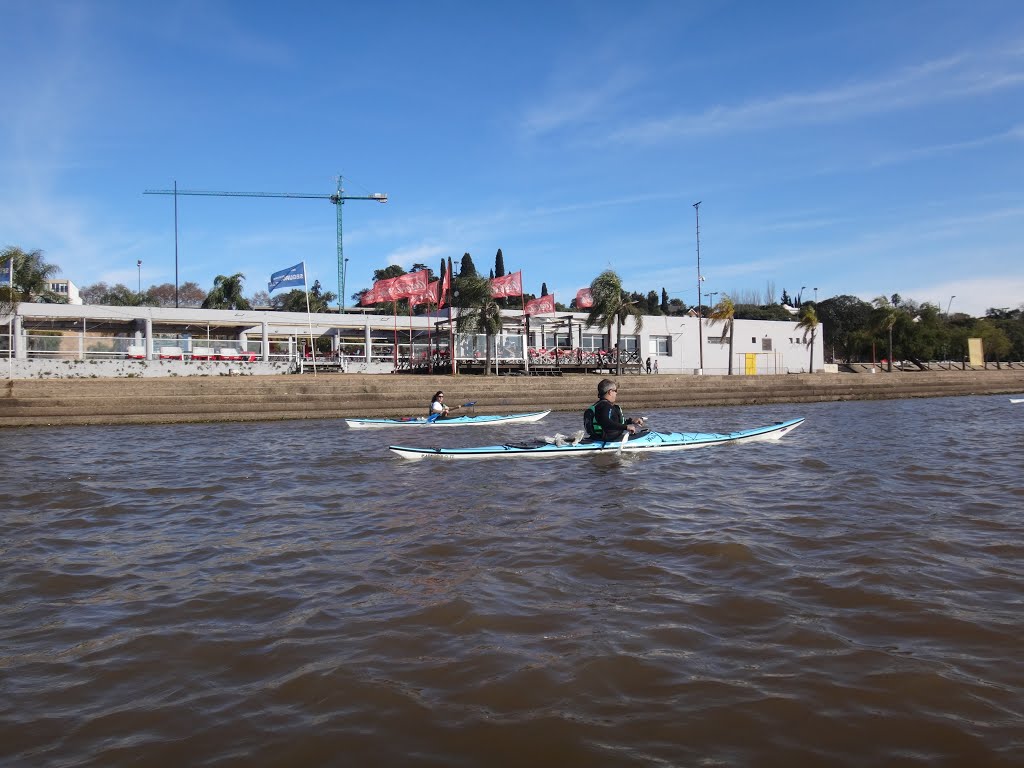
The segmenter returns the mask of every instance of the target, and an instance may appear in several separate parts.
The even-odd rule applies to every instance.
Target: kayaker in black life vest
[[[636,419],[623,417],[621,409],[616,403],[618,386],[616,382],[610,379],[602,379],[598,385],[599,400],[588,408],[584,413],[584,426],[587,433],[591,438],[608,442],[620,440],[626,432],[633,434],[639,431],[644,425],[644,419],[640,417]]]

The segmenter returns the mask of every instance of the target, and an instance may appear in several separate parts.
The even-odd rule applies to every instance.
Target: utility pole
[[[697,265],[698,325],[699,357],[699,374],[703,374],[703,327],[701,295],[702,282],[705,280],[701,273],[700,259],[699,220],[699,207],[702,201],[699,201],[693,204],[696,214],[696,243]]]
[[[138,278],[138,292],[141,297],[141,271],[142,259],[137,260]]]
[[[177,198],[177,188],[175,179],[173,188],[174,200],[174,220],[175,242],[175,307],[179,308],[179,294],[178,255],[178,221]]]

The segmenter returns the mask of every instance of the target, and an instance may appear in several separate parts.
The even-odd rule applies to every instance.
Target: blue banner
[[[273,273],[268,284],[268,292],[272,292],[276,289],[281,287],[300,286],[305,286],[304,262],[300,263],[286,269]]]

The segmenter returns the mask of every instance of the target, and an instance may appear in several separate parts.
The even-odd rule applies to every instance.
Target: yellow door
[[[756,358],[756,354],[752,353],[745,353],[745,375],[756,375],[757,371]]]

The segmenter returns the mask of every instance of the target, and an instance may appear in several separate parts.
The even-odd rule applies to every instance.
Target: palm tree
[[[803,341],[806,343],[810,337],[810,349],[809,372],[813,374],[813,363],[814,343],[819,322],[814,308],[809,302],[801,312],[799,321],[797,324],[797,329],[803,329]]]
[[[898,312],[895,305],[888,300],[885,296],[880,296],[871,301],[877,311],[875,326],[876,330],[886,330],[888,333],[888,354],[887,371],[891,373],[892,369],[893,348],[892,335],[893,328],[897,320]],[[900,297],[897,293],[892,296],[898,301]]]
[[[588,326],[605,328],[610,340],[611,327],[614,323],[617,328],[617,375],[622,375],[622,322],[629,317],[634,318],[636,332],[642,331],[642,312],[629,297],[623,289],[619,276],[613,270],[606,270],[592,281],[590,288],[594,303],[588,314],[586,322]]]
[[[243,297],[242,288],[245,277],[241,272],[230,276],[216,275],[214,282],[214,286],[207,295],[201,306],[206,309],[250,310],[252,305]]]
[[[308,310],[314,313],[322,313],[327,312],[329,307],[338,297],[332,291],[323,291],[319,279],[310,288],[308,295],[308,306],[306,292],[300,289],[294,289],[283,295],[273,300],[273,306],[281,311],[298,312],[304,312]]]
[[[733,372],[733,349],[734,331],[735,305],[733,301],[727,294],[723,294],[722,299],[711,310],[709,315],[710,325],[713,325],[718,322],[723,322],[723,335],[728,334],[729,340],[729,350],[728,373],[731,376]]]
[[[461,309],[457,322],[459,333],[471,330],[482,331],[485,335],[486,350],[485,357],[485,375],[490,375],[491,349],[491,338],[501,331],[501,318],[500,307],[491,293],[491,285],[489,279],[475,274],[460,274],[456,281],[457,287],[455,302]]]
[[[0,254],[0,264],[10,270],[8,262],[13,259],[13,283],[9,288],[8,300],[17,303],[22,302],[65,303],[66,299],[50,290],[49,284],[53,277],[61,271],[59,266],[45,262],[42,251],[38,249],[28,252],[16,247],[7,247]]]

